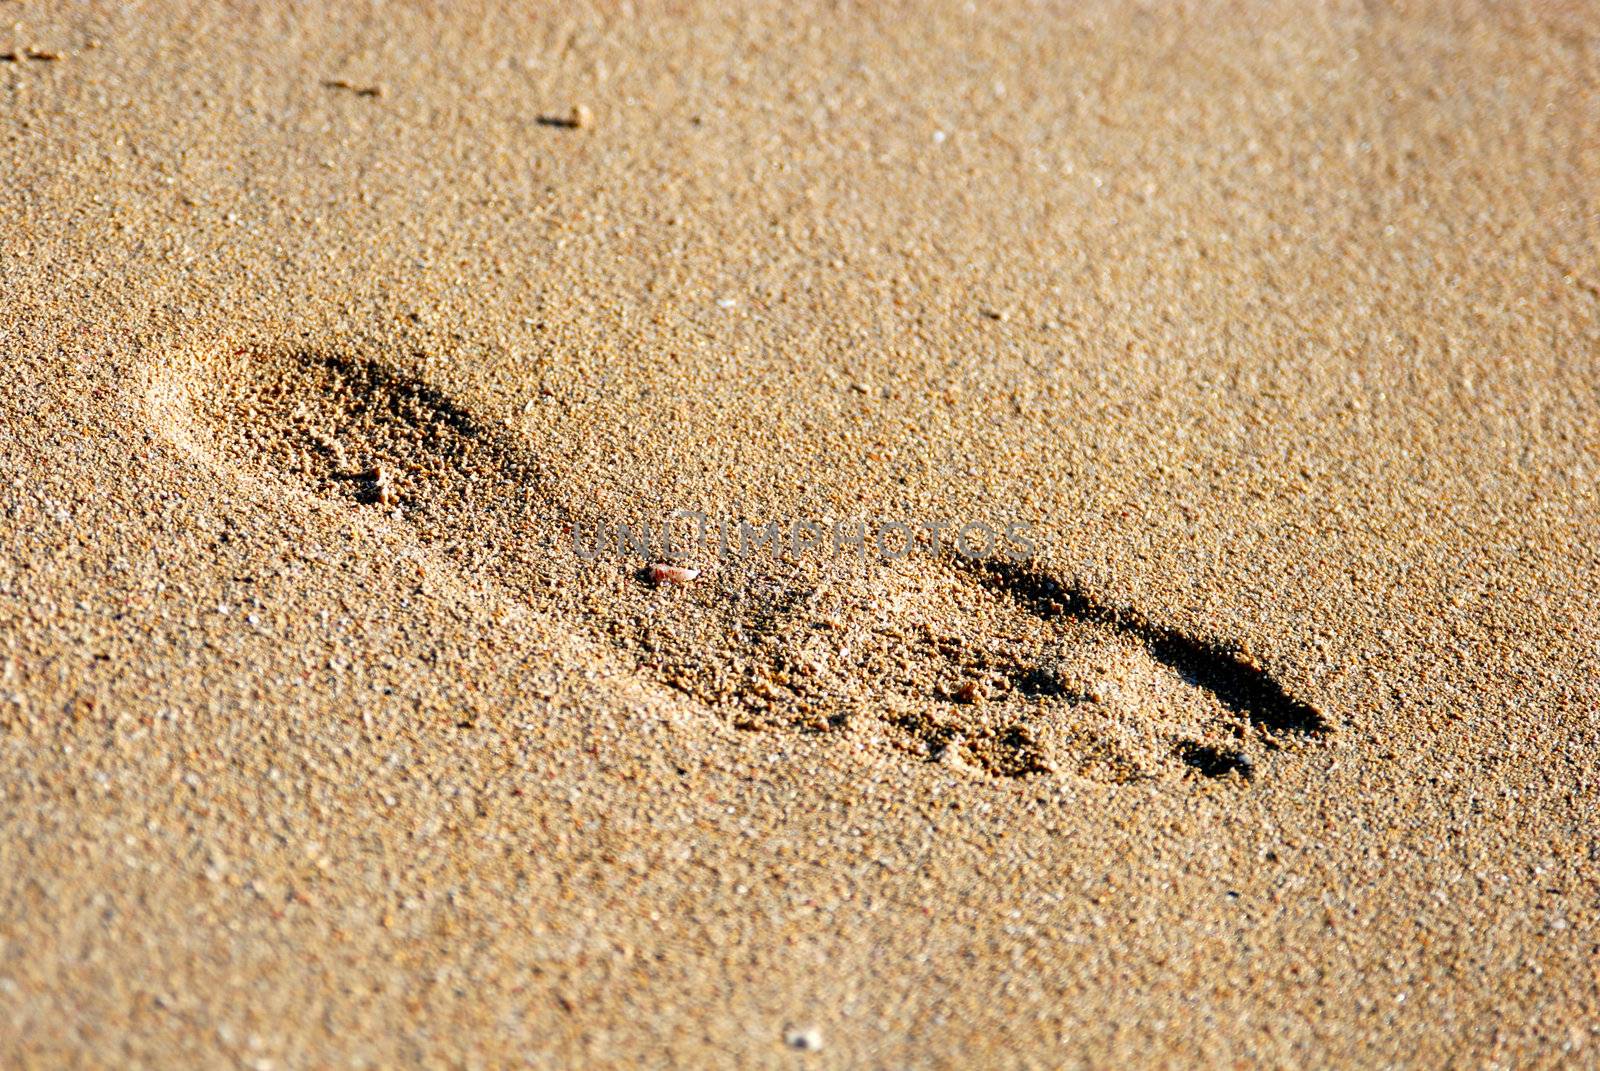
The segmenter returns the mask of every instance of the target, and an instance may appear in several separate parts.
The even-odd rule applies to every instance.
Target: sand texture
[[[1580,4],[307,4],[0,4],[0,1067],[1590,1067],[1600,1058],[1600,5]]]

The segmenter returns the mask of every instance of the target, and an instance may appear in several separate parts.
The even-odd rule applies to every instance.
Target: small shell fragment
[[[391,480],[391,472],[379,464],[368,470],[360,476],[369,483],[369,501],[375,502],[381,505],[393,505],[398,503],[399,497]]]
[[[784,1033],[785,1043],[791,1048],[805,1052],[816,1052],[821,1050],[823,1043],[821,1033],[815,1028],[800,1029],[796,1028],[787,1028]]]
[[[648,577],[653,584],[686,584],[696,579],[700,574],[700,570],[695,568],[657,563],[649,566],[647,572]]]

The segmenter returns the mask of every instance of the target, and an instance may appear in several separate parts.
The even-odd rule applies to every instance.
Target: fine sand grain
[[[9,4],[0,15],[0,1066],[334,1067],[1592,1066],[1600,1057],[1600,500],[1600,7],[1575,5],[783,5],[185,4]]]

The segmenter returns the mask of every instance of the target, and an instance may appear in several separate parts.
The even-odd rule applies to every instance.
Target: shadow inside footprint
[[[1033,613],[1045,618],[1066,617],[1119,629],[1136,638],[1156,660],[1180,673],[1189,682],[1212,693],[1226,708],[1249,719],[1255,725],[1271,732],[1307,735],[1323,734],[1329,727],[1318,709],[1288,694],[1278,682],[1240,650],[1223,647],[1151,622],[1143,615],[1128,609],[1113,609],[1094,601],[1080,589],[1065,584],[1052,576],[1016,563],[993,560],[975,563],[988,584],[1016,599]]]

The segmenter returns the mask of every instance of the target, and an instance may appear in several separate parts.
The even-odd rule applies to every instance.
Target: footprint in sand
[[[694,584],[653,588],[621,559],[585,560],[572,551],[571,528],[600,520],[581,505],[554,501],[540,457],[520,438],[426,386],[362,356],[286,348],[212,353],[158,382],[149,395],[160,427],[220,471],[281,482],[351,510],[370,510],[406,523],[417,539],[474,574],[490,577],[528,602],[577,622],[614,643],[645,672],[746,727],[843,733],[903,756],[996,775],[1066,772],[1115,781],[1184,774],[1244,781],[1256,775],[1268,753],[1320,738],[1329,728],[1315,707],[1290,695],[1246,654],[1169,628],[1135,611],[1103,606],[1068,583],[1023,565],[914,556],[904,561],[746,559],[718,563]]]

